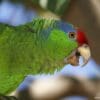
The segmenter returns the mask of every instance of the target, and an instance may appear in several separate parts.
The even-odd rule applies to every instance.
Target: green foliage
[[[63,15],[69,6],[71,0],[47,0],[46,8],[45,9],[49,10],[54,13],[61,16]],[[36,5],[42,6],[40,4],[40,0],[32,0],[33,4],[38,4]],[[44,1],[44,3],[45,3],[45,2]]]
[[[32,22],[25,25],[14,27],[7,25],[0,24],[0,92],[5,93],[7,93],[11,91],[12,90],[14,90],[23,79],[26,75],[31,74],[51,73],[52,73],[56,70],[57,70],[61,69],[64,65],[63,66],[63,61],[64,57],[68,55],[76,46],[76,45],[75,41],[70,40],[66,34],[62,31],[56,28],[55,21],[56,20],[37,19]],[[51,28],[51,31],[46,31],[48,35],[48,37],[45,37],[45,30],[49,30],[47,29]]]
[[[64,14],[67,9],[69,5],[71,0],[48,0],[48,5],[47,6],[48,10],[50,10],[55,13],[61,16]]]

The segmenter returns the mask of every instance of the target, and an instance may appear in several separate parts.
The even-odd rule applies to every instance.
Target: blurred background
[[[99,67],[100,62],[99,57],[100,59],[100,43],[99,45],[100,39],[99,41],[100,35],[100,9],[99,4],[100,6],[100,0],[0,0],[0,23],[4,23],[9,24],[15,26],[21,25],[31,21],[35,18],[39,17],[43,17],[56,19],[60,19],[73,24],[77,27],[79,27],[86,32],[89,39],[90,44],[92,49],[93,59],[91,59],[89,63],[86,66],[86,67],[81,68],[80,66],[76,67],[73,67],[69,65],[65,66],[59,73],[65,74],[70,76],[83,77],[90,78],[88,79],[95,78],[99,78],[100,80],[100,65]],[[89,100],[85,97],[78,96],[75,96],[67,98],[67,100]],[[100,97],[99,99],[96,100],[100,100]],[[94,59],[95,57],[95,61]]]

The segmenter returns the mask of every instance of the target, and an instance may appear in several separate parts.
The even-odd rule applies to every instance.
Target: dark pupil
[[[71,38],[74,38],[76,36],[72,33],[70,34]]]

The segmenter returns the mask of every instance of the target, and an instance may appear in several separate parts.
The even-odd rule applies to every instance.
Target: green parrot
[[[76,29],[73,25],[65,22],[60,21],[60,20],[38,18],[24,25],[16,26],[17,27],[4,24],[0,24],[0,93],[6,94],[16,89],[16,88],[23,80],[28,74],[33,74],[33,75],[45,73],[54,73],[54,71],[59,71],[66,64],[70,64],[74,65],[79,63],[79,58],[82,54],[83,58],[83,62],[87,63],[90,56],[89,47],[87,50],[88,42],[84,34],[80,29]]]

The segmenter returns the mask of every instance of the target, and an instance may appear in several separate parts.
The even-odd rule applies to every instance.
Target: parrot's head
[[[83,59],[83,64],[80,66],[85,66],[88,62],[91,56],[91,53],[89,45],[88,40],[85,33],[80,29],[78,28],[76,28],[75,31],[72,31],[68,32],[68,34],[69,38],[75,40],[77,44],[78,44],[76,49],[73,51],[72,52],[69,56],[64,59],[64,62],[68,64],[75,65],[73,66],[78,66],[80,62],[79,58],[80,59],[81,56]]]

